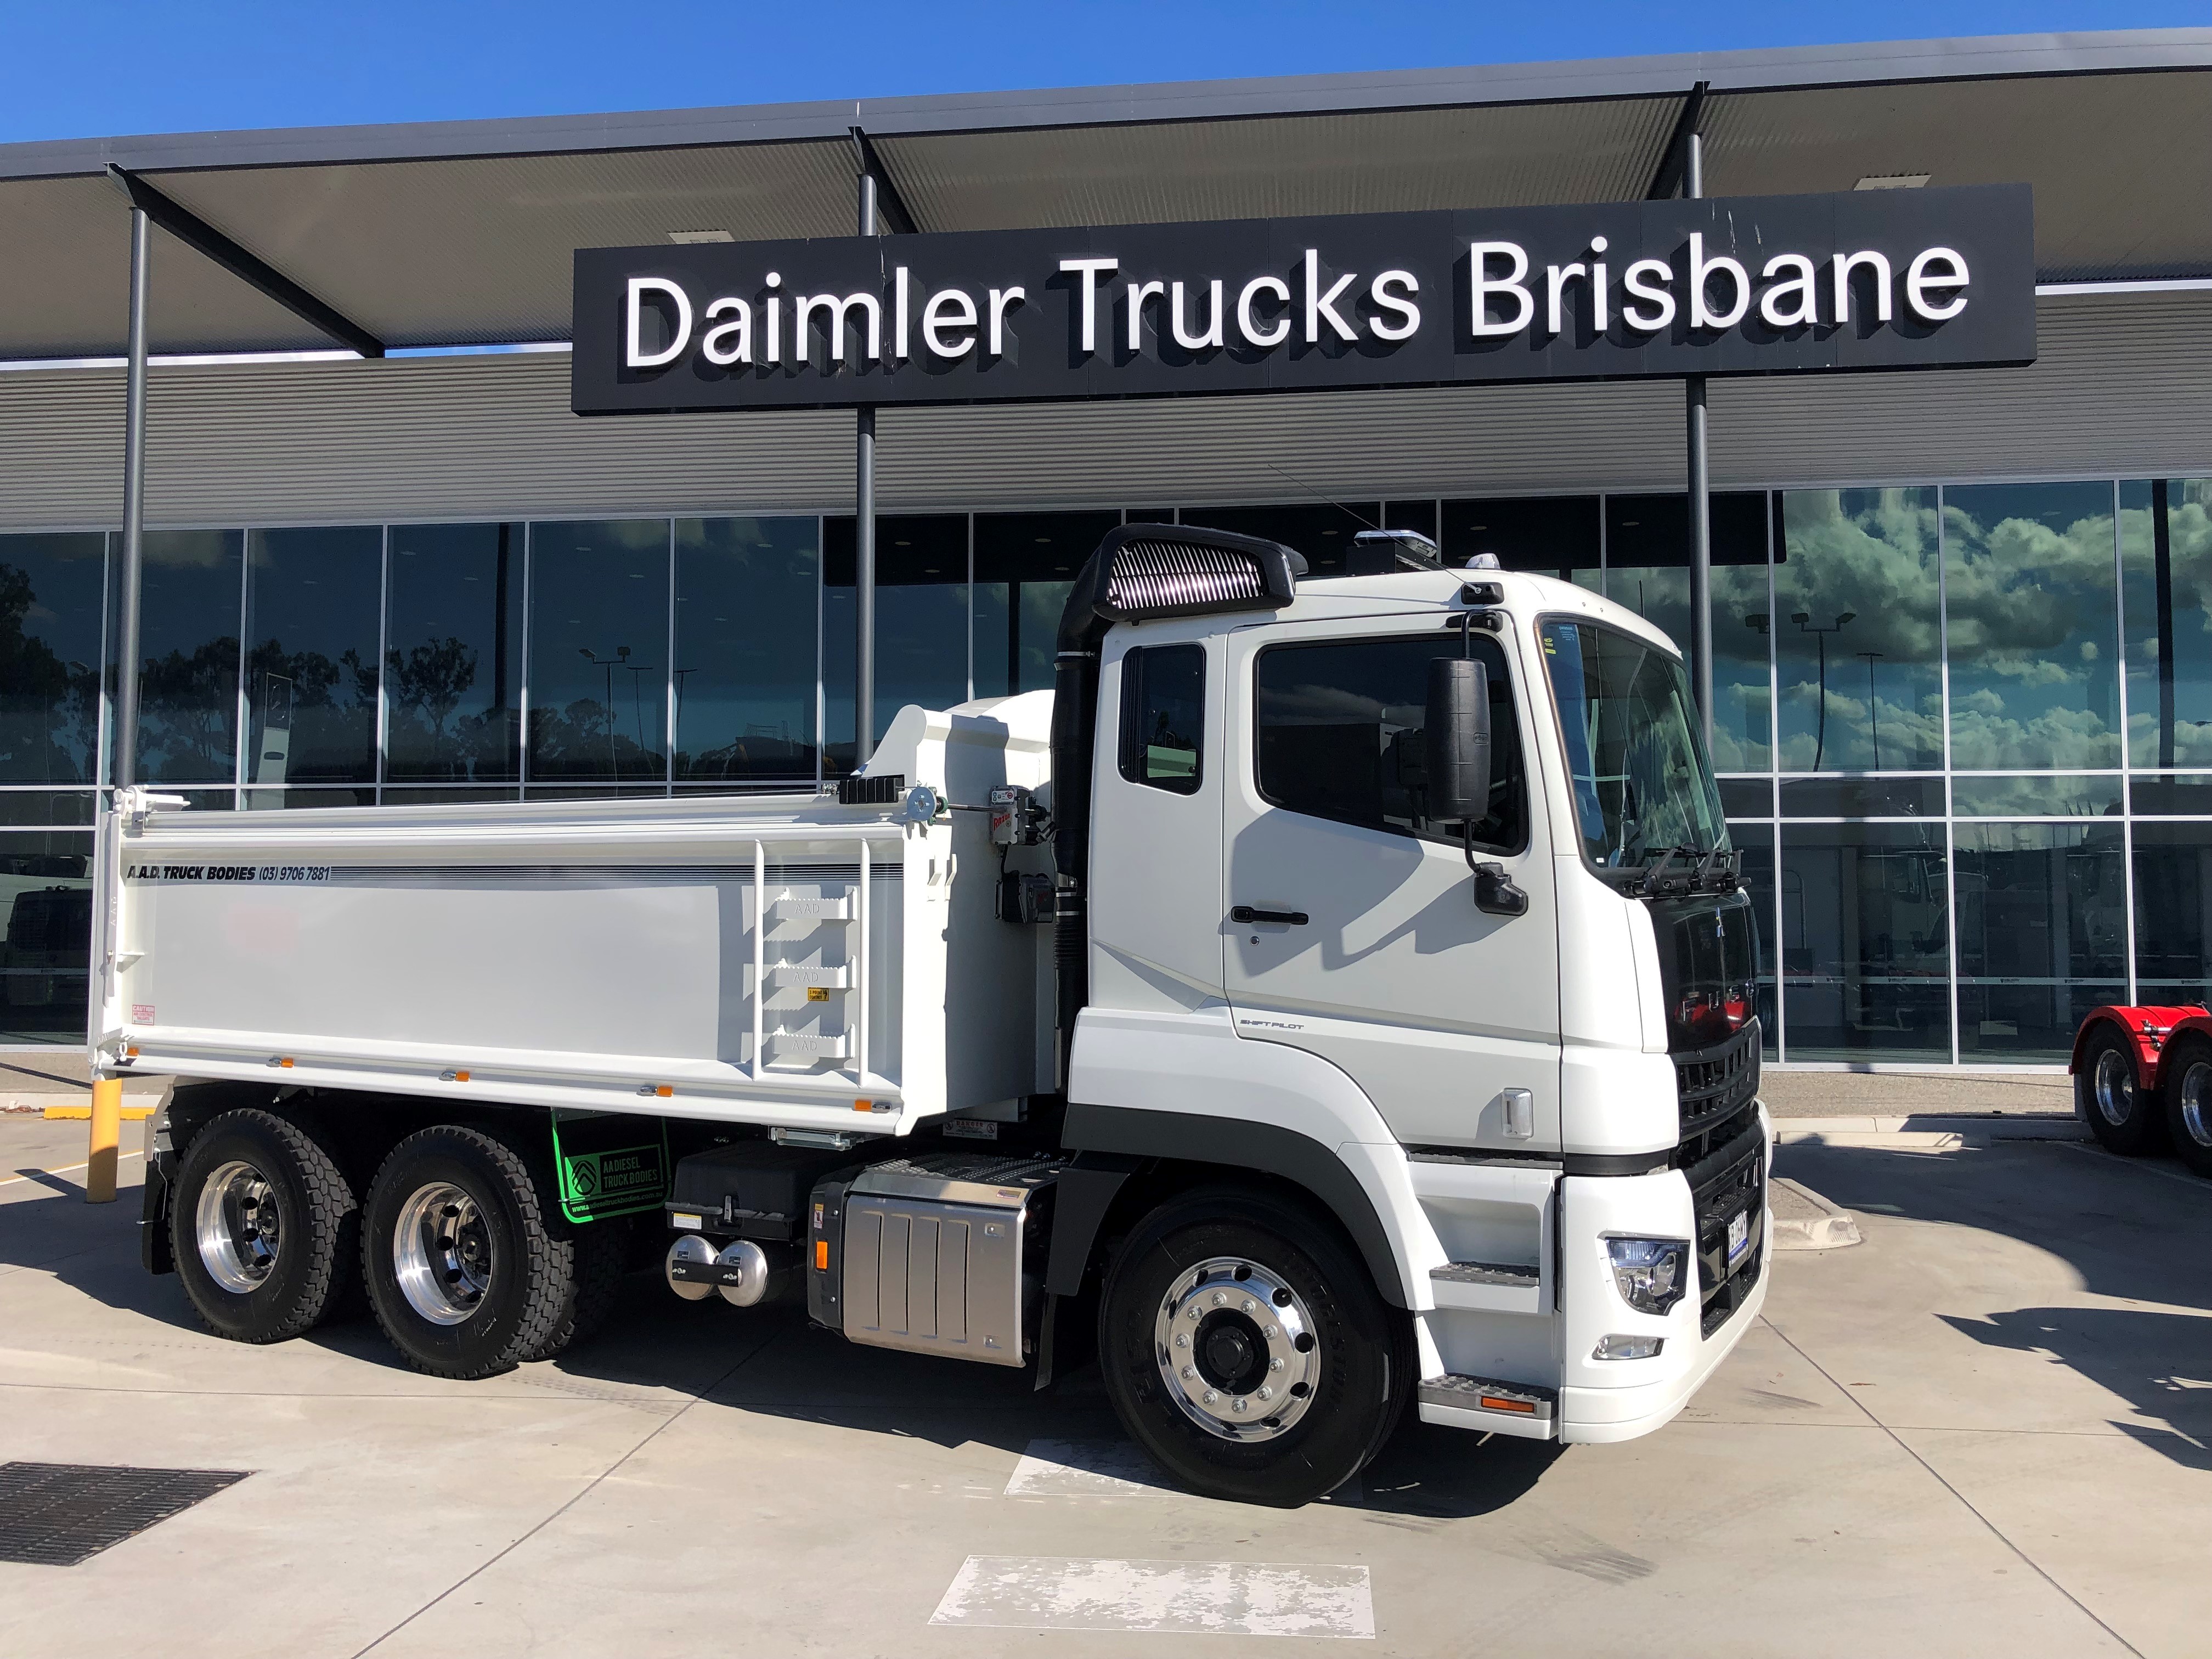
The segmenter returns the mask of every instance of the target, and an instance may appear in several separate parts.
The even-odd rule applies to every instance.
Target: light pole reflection
[[[1810,612],[1793,612],[1790,619],[1802,632],[1816,636],[1818,649],[1818,703],[1816,717],[1816,754],[1814,771],[1821,769],[1825,744],[1825,642],[1826,635],[1838,632],[1855,619],[1856,612],[1839,612],[1832,624],[1814,627],[1810,621]]]

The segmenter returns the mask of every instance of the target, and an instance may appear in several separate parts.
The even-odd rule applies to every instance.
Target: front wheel
[[[2139,1086],[2132,1040],[2108,1024],[2104,1024],[2087,1045],[2075,1083],[2079,1109],[2094,1137],[2108,1150],[2124,1156],[2141,1156],[2154,1149],[2159,1115],[2148,1091]],[[2168,1057],[2167,1066],[2171,1075],[2180,1055]]]
[[[1351,1478],[1376,1453],[1395,1427],[1411,1385],[1411,1336],[1403,1316],[1384,1304],[1357,1255],[1305,1212],[1267,1195],[1218,1189],[1189,1194],[1157,1210],[1139,1225],[1109,1271],[1100,1312],[1100,1353],[1109,1394],[1125,1426],[1167,1470],[1197,1493],[1233,1501],[1291,1508],[1322,1496]]]
[[[2167,1133],[2175,1153],[2197,1174],[2212,1178],[2212,1043],[2201,1037],[2190,1037],[2177,1044],[2168,1060],[2164,1103]]]

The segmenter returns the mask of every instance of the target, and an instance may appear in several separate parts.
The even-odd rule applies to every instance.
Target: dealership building
[[[584,418],[571,375],[581,251],[852,237],[862,179],[887,248],[910,236],[1626,204],[1681,196],[1691,149],[1715,199],[2023,185],[2033,193],[2033,362],[1908,372],[1715,373],[1708,386],[1713,757],[1762,923],[1769,1055],[1789,1066],[1986,1066],[2061,1063],[2079,1016],[2101,1001],[2196,1002],[2212,977],[2212,39],[2193,28],[565,118],[0,145],[0,900],[8,908],[0,1044],[82,1039],[91,834],[113,718],[132,202],[150,216],[139,776],[204,810],[811,787],[850,769],[856,752],[855,416],[849,407],[716,409]],[[1680,379],[1523,376],[1460,383],[900,404],[875,411],[875,731],[898,709],[1045,688],[1066,584],[1109,526],[1165,518],[1274,538],[1328,571],[1369,525],[1419,530],[1455,564],[1480,553],[1601,591],[1690,642],[1691,527]]]

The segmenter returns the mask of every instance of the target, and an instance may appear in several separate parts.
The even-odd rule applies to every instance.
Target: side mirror
[[[1490,791],[1490,714],[1486,669],[1482,663],[1469,659],[1439,657],[1430,661],[1425,731],[1428,799],[1427,815],[1431,820],[1473,822],[1488,816]]]

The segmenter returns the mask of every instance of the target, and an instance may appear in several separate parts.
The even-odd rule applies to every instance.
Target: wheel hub
[[[1167,1395],[1198,1425],[1220,1438],[1241,1442],[1265,1441],[1287,1431],[1312,1406],[1320,1374],[1320,1353],[1310,1311],[1282,1275],[1258,1263],[1234,1256],[1204,1261],[1178,1275],[1165,1293],[1155,1321],[1156,1358]]]
[[[483,1214],[471,1196],[448,1182],[432,1182],[415,1191],[400,1207],[393,1229],[392,1258],[396,1280],[411,1308],[422,1317],[442,1327],[461,1324],[476,1314],[491,1285],[495,1266]]]
[[[2124,1127],[2133,1117],[2136,1106],[2136,1083],[2133,1067],[2126,1055],[2116,1048],[2106,1048],[2098,1058],[2094,1076],[2094,1097],[2098,1111],[2108,1124],[2115,1127]]]
[[[2183,1076],[2181,1085],[2181,1116],[2184,1131],[2200,1146],[2212,1147],[2212,1061],[2198,1060],[2189,1067]]]
[[[265,1283],[279,1258],[283,1219],[271,1185],[264,1172],[241,1159],[221,1164],[202,1185],[195,1208],[194,1231],[198,1255],[204,1268],[221,1288],[234,1294],[249,1295]]]

